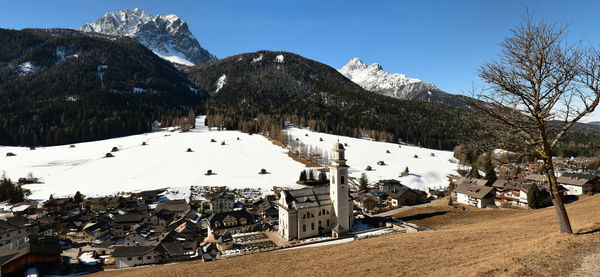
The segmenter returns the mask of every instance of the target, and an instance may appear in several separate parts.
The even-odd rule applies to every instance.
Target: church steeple
[[[352,211],[352,205],[348,197],[348,170],[349,166],[346,163],[344,146],[339,141],[332,147],[332,157],[330,167],[330,175],[331,179],[330,188],[330,194],[337,222],[333,225],[335,226],[333,232],[334,236],[347,232],[351,230],[353,216]]]

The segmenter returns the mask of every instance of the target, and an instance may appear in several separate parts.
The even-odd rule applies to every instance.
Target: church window
[[[328,228],[330,225],[330,221],[328,218],[326,222],[327,226]]]
[[[344,176],[341,176],[341,184],[345,184],[345,180]]]
[[[322,215],[322,211],[319,211],[318,216],[321,216]]]
[[[303,224],[303,232],[306,232],[306,224]]]
[[[315,226],[313,221],[311,224],[311,230],[315,230]]]
[[[319,228],[322,228],[322,222],[320,221],[318,221],[318,224]]]

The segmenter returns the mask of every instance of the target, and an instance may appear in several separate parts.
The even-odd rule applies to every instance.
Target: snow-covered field
[[[231,188],[258,188],[267,193],[274,186],[298,188],[296,181],[304,166],[288,157],[285,150],[259,135],[250,135],[235,131],[209,131],[205,126],[199,126],[190,132],[182,133],[164,131],[99,141],[75,144],[74,149],[68,146],[39,147],[35,150],[23,147],[12,147],[0,146],[0,171],[5,171],[7,176],[14,180],[27,176],[29,172],[40,179],[41,183],[24,186],[32,191],[31,199],[48,199],[49,195],[60,196],[69,196],[78,191],[87,196],[104,195],[169,187],[189,192],[189,186],[227,186]],[[411,174],[399,179],[405,184],[412,188],[441,187],[448,185],[446,175],[453,173],[457,165],[448,161],[452,158],[452,152],[439,151],[416,147],[385,143],[312,132],[296,128],[286,128],[290,134],[306,144],[312,144],[328,151],[338,139],[343,143],[348,143],[346,155],[350,169],[350,175],[357,178],[365,171],[371,183],[380,179],[397,178],[407,165]],[[108,158],[103,157],[114,147],[118,147],[120,151],[111,153],[116,157]],[[364,169],[369,164],[374,170],[367,173]],[[16,153],[15,157],[5,157],[7,152]],[[264,167],[269,174],[257,174]],[[204,116],[197,119],[198,124],[204,123]],[[215,175],[204,175],[210,168]],[[384,161],[387,165],[377,166],[379,160]],[[189,147],[194,152],[185,152]],[[142,146],[143,141],[148,145]]]
[[[171,187],[187,189],[192,185],[228,186],[232,188],[260,188],[265,191],[271,190],[273,185],[292,187],[299,187],[295,182],[304,166],[288,157],[285,150],[259,135],[250,135],[235,131],[210,131],[204,126],[186,133],[170,132],[165,131],[92,142],[75,144],[74,148],[67,146],[39,147],[35,150],[23,147],[12,147],[0,146],[0,171],[5,171],[8,177],[14,180],[27,175],[30,171],[36,177],[40,178],[42,183],[24,186],[32,191],[31,199],[47,199],[51,193],[57,196],[73,195],[78,189],[83,194],[89,196]],[[121,150],[111,153],[116,157],[110,158],[103,158],[115,146]],[[16,153],[15,157],[5,157],[6,152]],[[264,167],[268,173],[263,175],[257,174]],[[204,175],[210,168],[214,174],[210,176]],[[203,124],[203,117],[198,117],[197,122]],[[189,147],[194,152],[185,152]],[[142,142],[146,142],[147,146],[142,146]]]
[[[405,185],[411,188],[419,189],[447,187],[449,183],[447,175],[456,173],[458,164],[449,160],[454,160],[452,151],[443,151],[404,145],[353,138],[321,133],[315,133],[302,129],[290,127],[285,129],[293,139],[298,138],[300,142],[330,151],[335,142],[347,143],[345,154],[349,167],[349,176],[358,178],[365,172],[371,184],[382,179],[398,179]],[[408,166],[410,175],[403,177],[399,177]],[[367,166],[372,166],[372,171],[365,171]],[[377,161],[383,161],[385,165],[379,166]]]

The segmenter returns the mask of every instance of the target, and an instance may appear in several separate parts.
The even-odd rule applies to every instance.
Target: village
[[[437,202],[463,209],[476,208],[513,208],[520,209],[539,208],[552,205],[545,184],[545,177],[536,173],[537,165],[530,163],[501,164],[495,167],[494,172],[513,172],[510,179],[487,180],[470,176],[469,172],[448,176],[450,185],[444,190],[428,189],[424,191],[409,188],[396,179],[379,180],[371,183],[365,178],[349,178],[344,146],[335,142],[329,166],[316,173],[311,169],[300,173],[299,183],[306,184],[305,188],[295,189],[275,186],[271,195],[261,195],[260,191],[249,189],[230,189],[226,187],[192,186],[188,198],[177,198],[166,188],[102,197],[85,197],[77,192],[74,197],[49,199],[42,203],[27,201],[4,206],[0,223],[0,267],[3,275],[27,270],[39,273],[61,275],[75,273],[79,274],[105,270],[114,270],[136,266],[153,265],[200,259],[206,262],[254,253],[300,247],[324,245],[399,233],[426,231],[427,229],[392,217],[400,210]],[[559,174],[560,194],[565,202],[576,201],[578,197],[600,191],[600,179],[597,171],[586,170],[589,159],[555,159]],[[537,192],[535,200],[530,196],[533,186]]]

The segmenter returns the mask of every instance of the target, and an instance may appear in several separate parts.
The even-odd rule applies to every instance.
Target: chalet
[[[162,255],[157,251],[155,246],[119,246],[115,247],[114,251],[111,256],[115,259],[115,264],[116,268],[124,268],[136,266],[141,265],[153,264],[158,263],[163,261]]]
[[[384,180],[381,180],[375,185],[379,188],[380,192],[386,193],[396,187],[400,187],[402,186],[400,182],[400,181],[393,179],[388,179]]]
[[[43,204],[43,208],[44,208],[50,212],[66,212],[72,208],[73,203],[71,198],[58,198],[54,199],[50,199]]]
[[[159,212],[162,210],[166,210],[179,214],[183,214],[187,213],[190,209],[190,205],[183,199],[179,199],[177,200],[170,200],[164,201],[160,203],[156,206],[155,211]]]
[[[228,233],[223,235],[217,240],[217,248],[220,250],[218,251],[223,251],[231,249],[233,246],[233,238],[231,234]]]
[[[236,211],[232,211],[228,212],[216,213],[207,218],[208,224],[208,229],[209,233],[213,233],[216,235],[221,235],[227,233],[237,233],[248,232],[254,230],[255,223],[255,219],[253,215],[247,211],[243,210]]]
[[[83,201],[83,208],[92,211],[96,212],[99,211],[104,211],[118,208],[121,202],[122,198],[120,197],[100,197],[96,198],[88,198]]]
[[[460,203],[478,207],[479,208],[483,208],[494,205],[494,187],[488,186],[484,186],[473,184],[463,182],[456,187],[452,192],[456,194],[457,202]]]
[[[112,224],[114,238],[122,238],[128,233],[136,228],[145,222],[145,215],[141,214],[136,214],[132,213],[130,214],[118,215],[114,217]]]
[[[582,195],[591,192],[596,191],[600,191],[600,177],[595,175],[588,174],[574,173],[565,173],[557,178],[557,183],[567,189],[567,195]]]
[[[265,200],[261,201],[263,202],[258,203],[258,204],[255,209],[256,214],[263,218],[269,218],[267,217],[273,218],[277,218],[279,213],[278,210],[275,205],[269,201]]]
[[[533,182],[537,184],[538,185],[545,184],[546,180],[546,178],[544,175],[538,174],[532,174],[534,173],[526,175],[524,179],[528,182]]]
[[[37,268],[38,272],[42,274],[47,274],[56,273],[56,269],[58,269],[61,262],[61,255],[62,251],[60,247],[57,237],[35,236],[30,236],[21,238],[6,245],[0,247],[0,276],[24,276],[27,269],[33,267]]]
[[[230,193],[224,192],[222,192],[215,197],[210,200],[210,210],[211,208],[213,214],[233,211],[233,210],[235,203],[234,195]]]
[[[385,201],[388,207],[397,207],[416,204],[424,202],[427,198],[427,194],[425,192],[418,190],[414,190],[409,188],[405,186],[394,186],[392,189],[382,194],[382,196],[387,196]]]
[[[156,248],[158,252],[162,253],[164,257],[166,262],[176,262],[189,260],[199,256],[198,251],[199,251],[197,242],[185,242],[181,243],[177,242],[163,242]]]
[[[21,216],[17,216],[4,220],[0,220],[0,245],[5,245],[11,242],[21,238],[29,236],[33,231],[33,227],[29,220]]]
[[[377,207],[380,203],[380,198],[376,195],[372,193],[368,192],[370,193],[364,193],[357,195],[353,196],[354,200],[353,201],[356,206],[360,208],[363,212],[367,212],[371,211]]]
[[[504,180],[499,179],[494,182],[492,186],[495,190],[495,205],[502,207],[508,206],[512,206],[528,208],[527,195],[529,189],[529,185],[524,185],[520,183]]]
[[[176,213],[167,209],[162,209],[156,213],[153,214],[150,218],[150,222],[155,225],[166,226],[167,226],[172,223],[175,219],[176,215]]]

